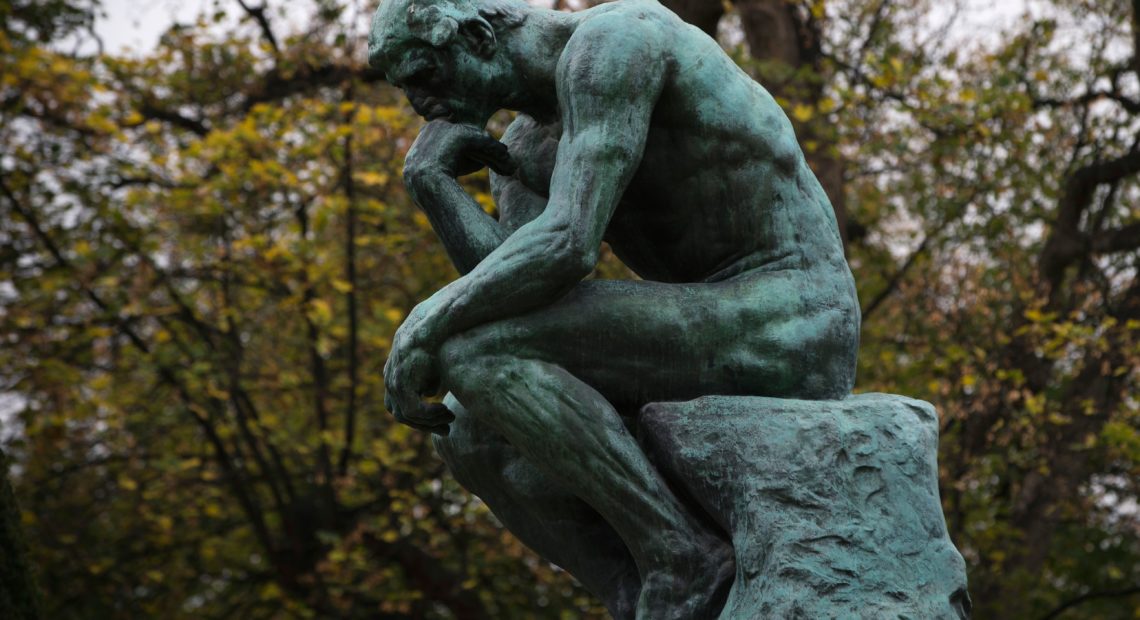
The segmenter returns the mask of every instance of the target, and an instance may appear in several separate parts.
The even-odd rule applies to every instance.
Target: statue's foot
[[[638,620],[714,620],[722,610],[735,576],[735,563],[732,547],[717,538],[709,537],[681,559],[670,563],[667,568],[650,573],[643,583],[636,616]]]

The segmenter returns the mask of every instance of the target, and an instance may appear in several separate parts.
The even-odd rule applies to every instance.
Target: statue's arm
[[[593,269],[597,260],[603,235],[621,196],[639,165],[652,113],[667,72],[662,55],[646,47],[646,42],[630,36],[622,22],[595,25],[600,19],[587,24],[594,29],[576,49],[572,39],[557,77],[563,125],[551,186],[549,203],[543,212],[512,234],[471,272],[447,286],[425,302],[418,336],[426,347],[440,346],[447,337],[491,320],[521,314],[554,301]]]
[[[514,177],[507,177],[491,173],[491,193],[499,212],[499,223],[508,236],[523,225],[537,218],[545,209],[549,198],[528,187],[525,183]]]
[[[540,215],[546,208],[560,129],[539,124],[525,114],[520,114],[508,127],[501,140],[508,146],[511,157],[518,162],[518,169],[511,175],[505,175],[490,171],[491,192],[499,212],[499,222],[508,235]]]
[[[423,210],[453,263],[461,274],[466,274],[505,240],[509,233],[466,192],[455,178],[455,173],[430,164],[426,165],[417,161],[417,153],[430,149],[432,145],[422,146],[422,142],[437,139],[433,134],[441,134],[449,130],[465,130],[460,127],[447,127],[437,122],[426,127],[409,153],[404,170],[405,184],[411,197],[418,207]]]
[[[461,274],[468,273],[520,226],[533,219],[545,209],[547,198],[529,187],[521,179],[524,173],[501,174],[492,170],[490,174],[491,192],[499,212],[499,220],[490,216],[462,187],[454,176],[429,158],[425,163],[417,162],[417,153],[422,150],[414,146],[405,169],[405,182],[413,201],[424,211],[453,263]],[[523,168],[534,168],[526,160],[542,155],[538,151],[542,145],[533,133],[536,126],[531,120],[521,117],[509,126],[503,137],[504,142],[511,145],[511,154],[506,154],[504,163],[514,166],[512,156],[523,161]],[[452,125],[436,121],[431,129],[426,129],[420,136],[426,140],[438,139],[427,132],[470,132],[471,128]],[[495,143],[490,150],[498,150],[503,146]]]
[[[425,213],[453,263],[461,274],[468,273],[507,238],[507,233],[497,221],[487,213],[461,186],[455,179],[441,175],[430,183],[408,183],[414,201]]]

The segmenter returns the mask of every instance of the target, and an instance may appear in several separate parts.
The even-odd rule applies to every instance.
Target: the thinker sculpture
[[[847,399],[854,383],[860,319],[858,301],[831,205],[797,144],[792,125],[768,92],[738,68],[715,41],[653,0],[622,0],[574,14],[541,9],[513,0],[384,0],[373,19],[368,57],[429,121],[406,157],[404,180],[463,276],[417,306],[397,332],[385,372],[389,408],[400,422],[434,433],[437,447],[459,482],[481,497],[522,541],[575,576],[619,618],[777,617],[792,613],[818,617],[798,590],[818,588],[811,576],[768,578],[761,573],[782,553],[775,525],[757,520],[772,480],[792,480],[800,473],[779,469],[793,461],[764,447],[740,449],[734,442],[753,437],[750,443],[811,449],[794,430],[763,422],[775,408],[800,425],[822,418],[843,421],[877,406],[887,418],[932,416],[918,404]],[[463,191],[455,178],[489,166],[499,217],[494,219]],[[643,281],[582,280],[594,269],[603,240]],[[964,614],[964,583],[941,584],[939,614]],[[854,600],[857,610],[891,610],[892,601],[921,598],[914,585],[899,584],[883,603]],[[520,112],[499,143],[484,131],[488,119],[501,108]],[[814,508],[802,486],[773,496],[797,510]],[[820,471],[810,474],[840,495],[859,481]],[[848,461],[871,458],[841,438],[867,430],[831,429]],[[839,570],[850,593],[868,590],[857,571],[885,569],[853,566]],[[936,523],[923,545],[946,538],[935,487]],[[930,581],[959,570],[961,558],[952,551]],[[912,604],[891,618],[926,609]],[[843,615],[844,598],[828,608]],[[424,400],[447,392],[442,404]],[[917,461],[929,465],[928,445]],[[929,475],[918,486],[929,495]]]

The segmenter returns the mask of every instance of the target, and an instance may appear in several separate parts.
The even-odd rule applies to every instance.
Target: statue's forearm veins
[[[406,171],[406,182],[413,199],[426,214],[433,228],[440,238],[449,256],[461,274],[467,274],[506,239],[508,232],[468,194],[455,179],[440,170]]]

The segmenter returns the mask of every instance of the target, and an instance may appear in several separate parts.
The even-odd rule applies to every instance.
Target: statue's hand
[[[423,402],[422,397],[436,395],[440,390],[438,356],[422,344],[422,340],[417,333],[420,321],[415,319],[418,314],[414,311],[397,331],[394,337],[391,351],[384,370],[386,392],[385,405],[399,422],[420,430],[446,435],[449,431],[449,423],[455,418],[443,404]]]
[[[518,166],[511,157],[506,146],[488,134],[482,129],[471,125],[459,124],[437,119],[426,124],[411,148],[406,158],[404,172],[406,181],[413,184],[422,173],[441,172],[453,178],[475,172],[486,166],[500,174],[511,175]]]

